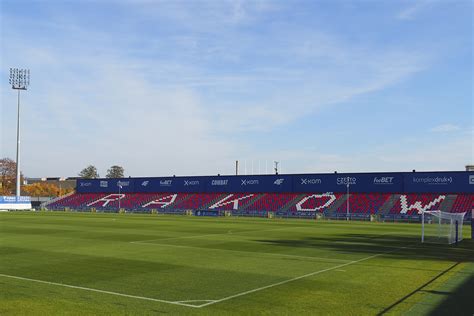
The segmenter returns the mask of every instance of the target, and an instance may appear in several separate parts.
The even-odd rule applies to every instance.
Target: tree
[[[96,166],[90,165],[89,166],[85,168],[78,174],[79,176],[80,177],[88,179],[98,178],[99,176]]]
[[[56,185],[51,183],[43,182],[38,182],[32,184],[23,186],[21,190],[29,196],[36,197],[55,197],[66,194],[74,190],[71,188],[60,188]]]
[[[2,158],[0,161],[0,195],[11,195],[15,193],[16,185],[16,162],[9,158]],[[23,176],[24,175],[20,174],[20,184],[23,180]]]
[[[108,169],[106,177],[109,178],[123,178],[124,176],[124,168],[120,166],[116,165],[112,166]]]

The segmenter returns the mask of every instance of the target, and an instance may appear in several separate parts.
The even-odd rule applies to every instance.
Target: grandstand
[[[474,187],[472,180],[474,172],[439,172],[328,174],[280,175],[196,177],[138,178],[116,179],[82,179],[78,180],[75,194],[53,201],[44,205],[48,209],[53,210],[72,209],[82,211],[93,209],[98,211],[119,212],[119,206],[125,212],[149,212],[183,214],[187,211],[200,210],[214,210],[219,215],[229,214],[235,216],[311,218],[322,216],[329,218],[346,218],[348,213],[351,219],[369,219],[375,215],[384,220],[419,220],[421,212],[439,210],[446,212],[470,212],[474,207]],[[121,193],[117,190],[121,185]]]

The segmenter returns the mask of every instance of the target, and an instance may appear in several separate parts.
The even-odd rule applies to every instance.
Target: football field
[[[181,216],[47,212],[0,212],[0,315],[149,315],[166,314],[207,315],[241,314],[278,315],[334,315],[429,314],[472,315],[474,311],[474,243],[469,238],[471,230],[467,225],[464,229],[465,240],[457,246],[420,244],[420,224],[406,224],[222,217],[216,218]]]

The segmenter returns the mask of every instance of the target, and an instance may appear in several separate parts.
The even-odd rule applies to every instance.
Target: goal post
[[[437,210],[439,211],[424,211],[421,213],[422,221],[422,233],[421,240],[424,244],[425,242],[452,244],[463,240],[463,220],[466,213],[454,213],[444,212]]]
[[[472,209],[471,212],[471,239],[474,239],[474,209]]]

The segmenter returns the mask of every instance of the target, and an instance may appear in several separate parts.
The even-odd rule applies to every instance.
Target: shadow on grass
[[[474,315],[474,275],[472,275],[468,278],[459,286],[453,291],[444,295],[447,297],[428,314],[433,316],[444,315]]]
[[[336,236],[315,236],[299,239],[292,240],[286,239],[266,239],[254,240],[261,243],[273,245],[278,247],[323,250],[329,251],[342,254],[358,254],[367,256],[384,253],[384,257],[404,259],[429,260],[437,260],[457,262],[474,262],[474,240],[468,239],[464,240],[457,245],[421,243],[419,236],[363,234],[345,234]]]
[[[419,287],[406,295],[386,308],[384,310],[377,314],[379,316],[383,315],[392,310],[393,308],[402,303],[414,295],[419,292],[424,288],[428,286],[432,283],[437,280],[444,275],[452,270],[460,264],[461,263],[457,262],[446,269],[431,279],[427,282],[423,284]]]
[[[287,247],[304,249],[327,250],[335,253],[360,255],[365,257],[376,254],[382,254],[384,258],[399,259],[407,259],[419,261],[438,261],[453,262],[447,268],[441,271],[428,281],[384,309],[378,315],[389,313],[397,306],[403,303],[443,276],[452,271],[462,263],[474,263],[474,240],[466,239],[456,245],[420,243],[420,236],[363,234],[345,234],[336,236],[316,236],[295,240],[258,240],[258,242],[274,245],[278,247]],[[430,306],[429,315],[474,315],[474,273],[465,270],[456,272],[456,277],[463,281],[460,285],[451,290],[439,289],[431,291],[431,295],[439,297],[441,295],[446,298],[435,306]]]

